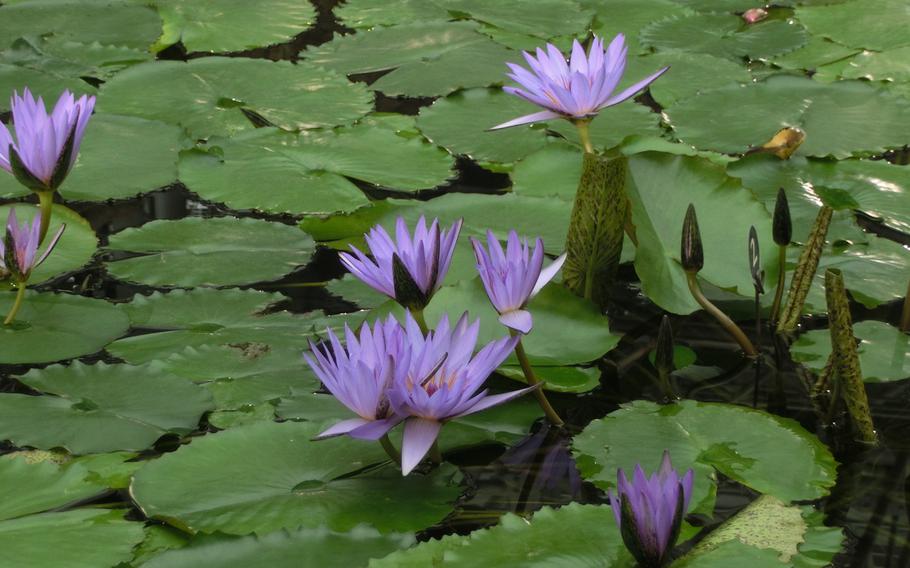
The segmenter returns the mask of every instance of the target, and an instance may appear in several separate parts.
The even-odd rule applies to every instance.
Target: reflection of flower
[[[517,338],[503,338],[490,342],[473,356],[479,329],[479,319],[470,325],[466,313],[451,328],[447,316],[443,316],[435,330],[425,336],[408,312],[406,320],[407,345],[411,352],[409,369],[406,378],[391,385],[389,396],[392,407],[398,414],[409,416],[405,422],[402,444],[402,471],[406,476],[430,450],[436,440],[443,422],[492,407],[506,402],[532,389],[528,388],[497,395],[488,395],[486,390],[481,390],[484,381],[506,358],[515,346]]]
[[[372,329],[368,324],[362,327],[358,336],[345,324],[346,346],[342,344],[331,329],[327,331],[328,345],[309,344],[313,357],[304,354],[306,361],[323,384],[340,402],[359,416],[336,424],[319,435],[319,438],[345,434],[358,439],[377,440],[403,419],[391,411],[387,395],[388,387],[407,371],[409,357],[404,330],[392,315],[384,321],[375,323]]]
[[[378,225],[364,236],[373,260],[352,245],[352,253],[341,253],[341,262],[358,278],[368,285],[396,300],[407,307],[422,309],[442,283],[451,263],[455,245],[463,222],[458,220],[449,230],[441,229],[438,219],[434,219],[428,228],[424,217],[420,217],[411,236],[403,218],[399,217],[397,221],[394,241],[384,228]]]
[[[545,496],[549,498],[564,496],[573,501],[582,495],[583,481],[568,446],[568,439],[559,435],[560,430],[551,428],[543,428],[507,451],[499,460],[503,465],[520,470],[526,477],[521,493],[527,501],[537,501]]]
[[[532,254],[527,241],[521,242],[516,232],[512,229],[509,233],[505,251],[491,231],[487,233],[488,248],[486,250],[477,239],[471,239],[477,261],[477,267],[488,296],[491,302],[500,315],[499,321],[511,329],[526,334],[532,329],[532,318],[530,313],[524,309],[527,304],[555,275],[561,267],[565,259],[565,255],[561,256],[546,268],[542,270],[544,255],[542,239],[538,238]]]
[[[683,518],[688,507],[691,496],[694,473],[691,469],[681,478],[673,468],[670,459],[669,452],[665,451],[659,471],[647,479],[640,465],[635,466],[631,483],[622,470],[618,471],[617,493],[610,492],[609,497],[624,543],[641,566],[647,568],[661,568],[670,561],[670,553],[678,536]]]
[[[553,44],[547,44],[546,50],[538,48],[535,57],[529,53],[522,52],[531,71],[512,63],[507,64],[512,72],[507,75],[521,87],[504,87],[505,91],[523,98],[546,110],[517,118],[494,127],[498,129],[560,117],[575,120],[589,119],[597,115],[600,110],[620,103],[634,96],[666,71],[666,67],[614,95],[614,91],[622,78],[625,68],[627,50],[623,34],[618,34],[604,51],[602,39],[595,36],[587,55],[578,40],[574,41],[570,61]]]
[[[76,160],[83,135],[95,104],[95,97],[83,96],[77,100],[70,91],[64,91],[49,115],[42,98],[35,99],[26,87],[21,97],[15,93],[11,101],[12,119],[15,130],[15,141],[5,126],[0,123],[0,167],[12,172],[21,183],[33,191],[54,191],[61,185]]]
[[[40,222],[37,218],[30,224],[26,221],[20,225],[13,209],[9,211],[4,237],[0,241],[0,278],[5,278],[10,276],[23,287],[31,275],[32,270],[42,263],[48,257],[55,247],[66,227],[62,225],[42,254],[38,257]]]

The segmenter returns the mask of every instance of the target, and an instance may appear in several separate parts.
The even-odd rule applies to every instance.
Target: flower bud
[[[751,225],[749,233],[748,245],[749,255],[750,271],[754,288],[758,294],[764,294],[764,288],[763,284],[764,276],[764,271],[761,265],[760,251],[757,233],[755,227]]]
[[[783,188],[779,188],[777,196],[773,218],[773,236],[775,243],[781,246],[785,246],[789,245],[792,239],[792,222],[787,198]]]
[[[695,210],[694,205],[690,204],[687,209],[683,226],[681,244],[681,262],[685,272],[696,273],[702,269],[704,265],[704,257],[702,243]]]

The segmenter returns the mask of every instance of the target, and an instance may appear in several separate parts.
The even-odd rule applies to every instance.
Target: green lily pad
[[[173,125],[133,117],[102,114],[93,115],[88,125],[84,141],[81,145],[79,159],[60,190],[65,199],[79,201],[97,201],[128,198],[169,185],[177,180],[177,157],[184,140],[181,130]],[[18,184],[12,176],[2,176],[0,180],[0,196],[26,195],[31,192]]]
[[[864,48],[880,51],[910,45],[910,39],[906,32],[910,24],[910,7],[902,0],[864,0],[847,2],[831,5],[805,6],[796,9],[796,16],[813,35],[827,38],[844,45],[860,49]]]
[[[855,323],[853,327],[854,334],[859,340],[858,349],[864,380],[868,382],[886,382],[910,378],[910,359],[907,355],[910,350],[910,336],[887,323],[869,320]],[[826,329],[810,331],[800,336],[790,349],[794,360],[819,373],[824,368],[831,351],[830,332]]]
[[[504,0],[497,2],[490,2],[483,0],[444,0],[438,3],[446,8],[450,13],[488,24],[508,31],[535,36],[545,39],[561,36],[583,35],[591,22],[594,10],[575,0],[536,0],[532,10],[521,0]]]
[[[534,372],[538,379],[544,383],[544,388],[549,391],[562,392],[583,393],[592,390],[600,385],[601,371],[595,367],[544,367],[534,367]],[[504,366],[499,368],[497,372],[509,378],[525,383],[526,381],[524,374],[520,367],[514,366]]]
[[[501,84],[505,79],[506,61],[519,61],[520,54],[497,43],[477,31],[477,25],[472,23],[429,21],[385,28],[380,27],[350,35],[337,36],[333,41],[308,50],[304,55],[308,62],[349,75],[385,71],[390,71],[371,84],[370,88],[391,96],[400,95],[423,97],[444,95],[460,89]]]
[[[639,41],[639,33],[641,29],[652,23],[666,18],[670,16],[682,16],[689,15],[692,11],[671,0],[649,0],[645,2],[638,0],[612,0],[608,3],[597,0],[580,0],[580,4],[595,10],[596,17],[591,30],[599,36],[608,40],[612,39],[616,34],[621,33],[625,35],[630,54],[645,51]]]
[[[89,473],[84,466],[77,464],[60,466],[50,461],[32,461],[21,455],[7,455],[0,459],[0,522],[46,511],[88,498],[104,491],[105,487],[89,479]]]
[[[97,93],[96,89],[78,77],[73,77],[6,63],[0,63],[0,106],[0,110],[5,112],[11,110],[10,102],[10,96],[15,91],[21,94],[26,85],[34,96],[43,98],[45,102],[52,105],[64,90],[69,90],[77,97],[86,94],[91,95]]]
[[[204,219],[194,217],[175,221],[161,220],[151,222],[138,228],[127,229],[110,237],[108,246],[112,250],[146,254],[107,263],[108,271],[117,278],[154,286],[225,286],[275,280],[308,262],[314,249],[314,241],[296,229],[282,224],[246,218],[242,219],[230,217]]]
[[[670,51],[630,58],[627,63],[626,76],[642,77],[663,67],[670,66],[669,70],[648,87],[651,97],[662,106],[669,106],[680,100],[704,91],[733,84],[746,84],[752,81],[751,75],[743,65],[726,58],[717,57],[707,54]]]
[[[203,389],[183,379],[155,373],[146,367],[98,364],[87,365],[76,362],[68,366],[59,365],[32,371],[17,378],[34,389],[56,396],[0,395],[0,437],[11,440],[18,445],[46,449],[61,447],[75,454],[99,453],[120,450],[142,450],[151,446],[158,438],[167,433],[187,433],[197,428],[201,414],[213,408],[211,395]]]
[[[154,57],[148,50],[118,45],[102,44],[96,40],[74,41],[55,41],[55,35],[38,38],[19,38],[0,54],[0,61],[27,70],[37,71],[56,78],[58,82],[52,89],[45,91],[45,100],[55,100],[61,89],[61,82],[72,83],[76,88],[77,94],[88,93],[95,93],[95,89],[81,79],[88,77],[105,80],[126,67],[150,60]],[[31,82],[13,86],[20,89],[23,84],[28,84],[31,91],[36,92]]]
[[[906,248],[897,243],[881,238],[871,237],[867,243],[844,247],[827,246],[824,251],[807,302],[821,312],[825,306],[824,275],[827,268],[836,268],[841,270],[846,286],[854,300],[869,308],[874,308],[882,304],[903,298],[906,293],[905,281],[910,270],[910,257]],[[794,249],[793,256],[799,251]]]
[[[730,14],[692,14],[683,16],[674,16],[655,22],[640,31],[640,40],[643,45],[658,51],[676,50],[713,55],[718,57],[759,59],[771,57],[792,51],[804,45],[808,40],[809,35],[803,27],[796,23],[780,20],[770,20],[747,26],[740,17]]]
[[[90,262],[98,244],[97,238],[88,221],[72,210],[60,205],[54,205],[49,230],[49,239],[64,223],[66,227],[63,235],[54,250],[44,263],[35,269],[30,276],[29,283],[33,285],[45,282],[60,275],[78,270]],[[37,208],[29,204],[18,203],[0,206],[0,217],[4,226],[10,209],[15,209],[20,223],[28,220],[30,222],[40,214]]]
[[[421,543],[410,549],[393,553],[383,559],[370,561],[369,568],[423,568],[429,566],[501,566],[529,568],[533,566],[607,566],[613,568],[631,568],[636,564],[624,547],[611,509],[607,506],[584,505],[573,503],[558,509],[544,508],[536,512],[530,520],[514,514],[505,515],[497,526],[488,529],[475,531],[465,536],[453,535]]]
[[[906,144],[906,133],[910,127],[910,102],[886,94],[865,83],[849,81],[825,84],[801,77],[782,75],[745,87],[736,85],[702,93],[669,107],[666,112],[677,136],[682,140],[697,147],[730,153],[742,153],[752,146],[761,146],[783,127],[798,127],[806,133],[806,139],[797,151],[798,155],[844,158],[856,154],[871,154]]]
[[[189,3],[179,0],[154,0],[154,4],[163,21],[163,33],[153,47],[156,52],[181,41],[189,52],[236,51],[286,42],[312,25],[315,21],[316,14],[313,6],[293,0],[280,0],[267,3],[250,2],[243,0],[197,0]]]
[[[296,391],[308,389],[314,391],[318,389],[320,384],[307,365],[301,362],[301,353],[297,353],[298,362],[296,366],[277,371],[266,371],[241,377],[216,380],[205,385],[212,395],[219,410],[247,411],[256,406],[260,406],[264,403],[273,403],[283,402]]]
[[[0,342],[5,347],[0,354],[0,364],[31,364],[55,362],[97,352],[127,331],[128,319],[114,305],[102,300],[66,294],[44,293],[28,293],[13,326],[0,326]],[[15,293],[0,293],[0,313],[6,314],[10,310]]]
[[[372,106],[372,95],[361,85],[352,83],[336,73],[304,63],[294,65],[285,61],[274,62],[258,59],[206,57],[183,62],[171,61],[157,61],[135,66],[120,73],[105,85],[97,106],[99,111],[157,120],[182,126],[195,138],[206,138],[212,135],[228,136],[255,128],[251,116],[266,123],[289,130],[339,126],[350,123],[369,112]]]
[[[858,53],[856,49],[847,47],[819,36],[812,36],[807,44],[800,48],[789,53],[772,58],[771,62],[776,66],[785,69],[817,70],[822,67],[848,58]]]
[[[459,492],[450,468],[443,468],[430,475],[403,477],[398,469],[390,466],[351,475],[374,463],[383,461],[384,454],[377,444],[341,438],[314,442],[310,439],[319,432],[313,424],[260,422],[203,437],[173,453],[151,462],[134,476],[131,494],[146,514],[191,532],[238,534],[261,533],[283,529],[326,527],[344,532],[362,523],[370,523],[383,533],[411,531],[428,526],[445,516]]]
[[[864,51],[849,60],[842,74],[843,78],[854,79],[866,79],[874,81],[882,81],[902,83],[910,82],[910,64],[907,59],[910,55],[910,45],[883,52]]]
[[[114,567],[131,559],[133,547],[143,540],[142,524],[125,520],[123,512],[100,509],[78,509],[65,512],[34,515],[0,522],[0,544],[3,548],[4,561],[13,566],[60,566],[63,558],[67,567],[78,568]]]
[[[423,0],[349,0],[338,6],[333,10],[333,14],[346,26],[353,29],[371,29],[377,26],[387,26],[448,19],[448,12],[442,7],[434,3]]]
[[[73,42],[98,42],[105,45],[115,45],[145,50],[154,42],[161,30],[161,20],[152,8],[134,2],[111,0],[32,0],[3,6],[0,21],[0,45],[7,46],[20,37],[53,37],[53,43]]]
[[[348,272],[343,278],[330,281],[326,287],[329,292],[346,300],[357,305],[360,309],[370,309],[380,305],[388,300],[387,296],[374,290]]]
[[[664,449],[669,451],[675,468],[680,471],[695,469],[695,479],[690,512],[711,513],[714,508],[716,471],[752,489],[778,498],[786,502],[815,499],[827,494],[835,482],[836,464],[829,450],[816,438],[794,421],[744,407],[717,403],[703,403],[688,400],[663,406],[645,401],[636,401],[592,423],[574,439],[573,448],[579,469],[584,477],[602,489],[615,486],[618,467],[630,472],[636,463],[641,463],[646,471],[655,471]]]
[[[178,550],[168,551],[143,564],[143,568],[194,568],[201,565],[216,565],[220,568],[246,568],[257,565],[266,565],[272,568],[300,568],[302,559],[310,565],[325,568],[349,568],[363,566],[372,558],[379,558],[391,552],[406,547],[414,541],[413,536],[408,534],[395,534],[383,535],[371,527],[360,526],[348,532],[336,532],[321,528],[280,531],[261,536],[251,536],[235,538],[215,537],[206,537],[195,539],[191,546]]]

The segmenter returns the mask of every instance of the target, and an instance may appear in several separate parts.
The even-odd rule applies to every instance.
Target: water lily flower
[[[393,383],[402,380],[408,369],[410,354],[404,329],[392,315],[385,320],[376,322],[372,328],[366,324],[360,329],[359,336],[346,325],[344,330],[345,346],[331,329],[327,330],[328,342],[320,345],[310,342],[312,357],[304,355],[306,361],[323,384],[342,404],[359,416],[338,423],[316,436],[322,438],[346,434],[354,438],[369,440],[377,440],[405,418],[392,412],[387,395],[388,390]]]
[[[14,207],[9,212],[4,236],[0,243],[0,278],[11,276],[22,288],[34,269],[46,260],[57,244],[66,226],[62,225],[42,254],[38,256],[40,221],[36,218],[30,225],[28,221],[19,224]]]
[[[487,232],[487,251],[477,239],[471,239],[477,261],[477,268],[490,301],[500,315],[499,320],[504,326],[526,335],[532,328],[532,316],[525,308],[528,303],[557,273],[565,260],[565,253],[559,257],[545,269],[543,269],[544,252],[542,239],[537,238],[532,253],[527,240],[521,241],[514,230],[509,232],[505,251],[491,231]]]
[[[659,470],[648,479],[639,464],[635,466],[631,483],[621,468],[618,472],[616,493],[609,491],[610,502],[625,545],[643,568],[661,568],[669,563],[671,551],[679,535],[681,524],[691,497],[694,473],[691,469],[682,477],[673,469],[669,454],[665,450]]]
[[[95,103],[95,97],[83,95],[78,101],[70,91],[64,91],[49,115],[41,96],[36,100],[26,87],[21,97],[15,92],[11,100],[12,119],[15,130],[15,141],[5,125],[0,124],[0,167],[14,174],[20,183],[32,190],[40,192],[55,191],[63,182],[76,160],[83,136]]]
[[[406,314],[405,328],[411,353],[410,368],[404,380],[394,382],[389,392],[389,399],[394,410],[399,414],[408,416],[405,422],[402,443],[402,471],[405,476],[416,467],[434,445],[443,424],[447,421],[504,403],[530,391],[532,387],[491,396],[482,386],[489,375],[505,360],[517,342],[518,337],[505,337],[488,343],[477,354],[473,354],[479,331],[479,319],[470,324],[466,313],[451,327],[447,316],[443,316],[436,328],[425,336],[412,316]]]
[[[522,52],[531,71],[516,64],[507,63],[512,72],[507,75],[521,87],[503,87],[504,91],[521,97],[541,107],[545,110],[517,118],[493,127],[499,129],[556,118],[564,118],[574,121],[586,121],[597,115],[600,110],[620,103],[633,97],[666,71],[665,67],[618,93],[613,93],[622,78],[625,70],[627,50],[623,34],[618,34],[605,51],[602,38],[595,36],[587,53],[576,39],[569,59],[552,44],[547,44],[546,49],[538,48],[535,56],[527,52]]]
[[[365,237],[372,259],[351,244],[351,253],[341,253],[341,262],[354,275],[368,285],[411,309],[422,310],[436,291],[440,288],[451,262],[455,246],[463,221],[458,219],[448,230],[440,228],[439,219],[434,219],[428,228],[425,218],[421,216],[418,220],[412,236],[403,218],[397,218],[394,241],[383,227],[376,225]]]

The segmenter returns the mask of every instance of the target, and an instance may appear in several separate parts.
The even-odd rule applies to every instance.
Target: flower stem
[[[697,281],[697,273],[694,271],[686,271],[687,281],[689,289],[694,299],[698,302],[700,306],[719,322],[724,329],[737,341],[748,357],[756,357],[758,353],[754,346],[741,329],[724,313],[706,298],[701,291]]]
[[[425,336],[428,334],[428,328],[425,319],[424,314],[422,309],[415,309],[411,308],[410,311],[412,316]]]
[[[527,383],[531,386],[535,386],[540,384],[539,380],[536,376],[525,352],[520,338],[515,347],[515,353],[525,376]],[[555,426],[562,427],[564,422],[548,401],[541,384],[541,386],[533,391],[534,395],[545,414],[549,422]]]
[[[27,286],[25,281],[20,281],[18,284],[18,289],[16,297],[13,304],[4,321],[4,325],[7,326],[13,323],[18,312],[23,302]]]
[[[438,466],[442,464],[443,460],[441,452],[438,443],[438,439],[433,442],[429,452],[429,456],[434,465]]]
[[[52,214],[54,191],[39,191],[38,194],[40,213],[40,227],[39,246],[43,243],[49,228],[49,225]]]
[[[774,299],[771,310],[770,321],[772,325],[776,325],[779,318],[786,278],[786,260],[787,246],[779,246],[778,270],[779,270],[777,285]]]
[[[387,433],[379,439],[380,444],[389,457],[396,463],[400,466],[401,464],[401,455],[389,438]]]
[[[585,153],[594,154],[595,151],[591,142],[589,128],[590,120],[576,120],[574,123],[578,131]]]

